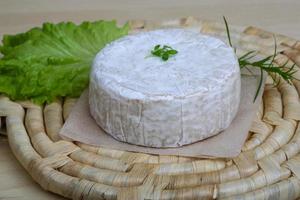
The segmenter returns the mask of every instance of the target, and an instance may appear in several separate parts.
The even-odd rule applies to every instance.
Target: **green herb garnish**
[[[251,59],[255,58],[259,52],[255,51],[250,51],[238,58],[240,69],[245,68],[249,71],[251,72],[251,70],[247,67],[254,67],[260,69],[260,79],[258,87],[255,95],[254,100],[255,101],[261,89],[263,80],[263,71],[266,71],[268,73],[272,73],[271,77],[276,85],[280,83],[280,78],[281,78],[288,82],[290,85],[292,80],[298,80],[293,75],[298,71],[294,69],[295,65],[295,64],[290,68],[288,69],[286,68],[287,62],[282,65],[279,66],[274,63],[275,57],[278,55],[277,50],[277,45],[275,35],[274,38],[274,54],[266,57],[257,61],[252,61]],[[233,46],[231,42],[229,27],[226,18],[223,16],[224,21],[229,44],[232,48]]]
[[[154,56],[161,57],[163,61],[166,61],[170,58],[169,57],[173,56],[178,53],[178,51],[167,45],[156,45],[152,51],[151,52],[152,55]]]

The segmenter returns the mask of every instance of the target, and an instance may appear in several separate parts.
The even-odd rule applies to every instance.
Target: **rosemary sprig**
[[[170,57],[178,53],[178,51],[167,45],[156,45],[152,51],[151,52],[152,55],[154,56],[161,57],[163,61],[167,61],[169,58]]]
[[[252,71],[247,67],[254,67],[260,69],[260,79],[258,87],[255,95],[254,100],[255,101],[260,91],[262,86],[263,76],[263,71],[266,71],[267,73],[271,73],[274,75],[272,76],[271,76],[273,80],[276,85],[280,83],[280,77],[286,81],[287,81],[290,85],[292,80],[298,80],[293,75],[298,71],[294,69],[295,65],[295,63],[291,68],[287,69],[287,62],[282,65],[279,66],[274,63],[275,57],[278,55],[277,50],[277,44],[275,36],[274,37],[274,54],[266,57],[257,61],[252,61],[251,59],[255,58],[259,52],[255,51],[250,51],[238,58],[238,61],[241,69],[245,68],[250,71]],[[236,50],[233,46],[231,40],[229,28],[226,18],[223,16],[224,21],[229,44],[232,47]]]
[[[229,44],[232,48],[233,46],[231,42],[231,39],[230,34],[229,27],[226,19],[224,15],[223,18],[225,24],[226,30],[226,31],[228,39]]]

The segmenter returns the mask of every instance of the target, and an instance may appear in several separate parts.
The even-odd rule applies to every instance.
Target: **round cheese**
[[[126,36],[109,44],[98,53],[94,61],[90,77],[89,95],[90,111],[98,125],[117,140],[134,144],[153,147],[177,147],[195,142],[217,134],[228,127],[237,113],[240,99],[240,72],[238,62],[233,49],[218,39],[192,31],[183,29],[163,29]],[[157,44],[170,46],[179,52],[164,62],[160,57],[151,56],[151,51]]]

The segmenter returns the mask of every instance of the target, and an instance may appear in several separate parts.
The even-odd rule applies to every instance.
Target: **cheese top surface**
[[[116,91],[116,88],[124,88],[119,93],[123,92],[128,98],[137,99],[144,99],[145,97],[162,99],[167,98],[181,98],[187,96],[215,92],[220,89],[231,77],[239,73],[239,67],[237,59],[233,49],[220,40],[216,38],[201,34],[190,30],[180,29],[162,29],[160,30],[150,31],[126,36],[109,44],[97,54],[93,64],[92,76],[96,74],[95,78],[99,81],[100,85],[105,85],[106,89],[110,91]],[[179,52],[164,62],[160,57],[151,56],[151,51],[157,44],[164,45],[168,45]]]

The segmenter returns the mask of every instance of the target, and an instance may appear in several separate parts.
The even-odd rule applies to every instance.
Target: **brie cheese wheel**
[[[152,147],[176,147],[195,142],[217,134],[228,127],[237,113],[240,99],[240,71],[237,59],[233,49],[220,40],[194,31],[182,29],[163,29],[126,36],[109,44],[98,53],[94,61],[90,76],[89,95],[90,112],[98,125],[117,140],[134,144]],[[159,57],[151,56],[151,51],[157,44],[168,45],[179,52],[175,55],[170,57],[166,62]]]

